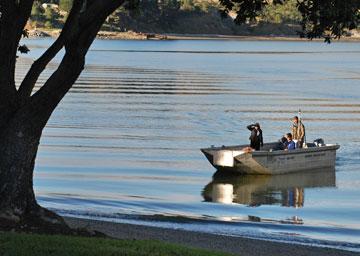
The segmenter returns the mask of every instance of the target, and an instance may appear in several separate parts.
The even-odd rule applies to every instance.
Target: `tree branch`
[[[73,29],[77,27],[75,23],[78,23],[80,11],[82,7],[84,0],[74,0],[73,6],[62,30],[59,36],[53,44],[46,50],[44,54],[35,61],[32,65],[30,69],[27,73],[19,88],[18,93],[18,97],[21,101],[25,101],[30,96],[33,89],[39,77],[44,70],[48,64],[57,54],[64,46],[66,41],[71,35]]]
[[[23,32],[23,30],[30,15],[33,2],[33,0],[22,0],[20,1],[0,1],[0,8],[1,15],[0,20],[0,64],[0,126],[6,123],[16,107],[16,95],[15,74],[16,58],[18,46],[20,40]]]
[[[25,101],[30,95],[39,77],[46,67],[47,65],[66,44],[71,42],[71,38],[76,34],[76,30],[87,30],[91,27],[91,23],[100,19],[104,16],[106,17],[125,1],[110,1],[112,0],[97,1],[75,0],[68,18],[62,31],[59,37],[53,44],[40,58],[35,61],[26,75],[18,90],[18,96],[21,101]],[[77,23],[82,23],[79,27]],[[85,3],[87,6],[84,11]],[[87,51],[87,47],[83,47]],[[83,13],[79,12],[83,11]]]
[[[101,1],[97,0],[98,1],[92,1],[90,5],[88,2],[88,4],[84,11],[80,22],[83,27],[88,26],[86,25],[100,18],[97,16],[102,14],[105,15],[105,18],[118,8],[121,5],[126,1],[122,0],[105,0]],[[131,1],[135,1],[133,0],[128,0]]]
[[[72,31],[71,36],[67,37],[65,43],[65,54],[58,68],[38,91],[31,96],[29,103],[24,106],[22,114],[32,116],[31,121],[33,124],[34,129],[38,129],[41,131],[46,124],[52,113],[56,107],[78,78],[84,68],[85,62],[85,56],[107,16],[109,15],[125,2],[125,0],[94,0],[90,6],[85,6],[80,15],[80,21]]]
[[[23,29],[30,15],[33,0],[24,0],[19,2],[13,1],[1,1],[0,38],[0,86],[1,94],[0,98],[5,100],[14,99],[16,94],[16,89],[14,77],[15,71],[17,48],[22,35]]]

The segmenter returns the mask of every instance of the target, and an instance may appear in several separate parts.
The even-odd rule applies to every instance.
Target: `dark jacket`
[[[249,138],[250,140],[250,147],[256,150],[260,150],[260,146],[263,146],[263,139],[262,130],[260,129],[255,129],[255,125],[252,124],[252,125],[247,126],[247,130],[248,128],[251,132],[251,134]]]

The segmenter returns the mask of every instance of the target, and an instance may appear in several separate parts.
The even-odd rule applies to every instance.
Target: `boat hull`
[[[288,173],[292,173],[309,170],[318,169],[334,168],[336,160],[336,151],[341,146],[337,145],[327,145],[320,147],[312,147],[287,151],[281,150],[272,151],[271,145],[276,143],[270,143],[263,148],[270,148],[267,150],[248,152],[241,150],[245,147],[244,145],[228,147],[214,148],[201,149],[211,164],[218,170],[236,172],[247,174],[270,174],[272,175]]]

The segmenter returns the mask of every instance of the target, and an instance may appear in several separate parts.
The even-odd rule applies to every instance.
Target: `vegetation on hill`
[[[300,13],[297,8],[297,0],[290,0],[281,5],[271,5],[265,6],[263,11],[260,13],[259,18],[262,22],[278,24],[283,23],[300,24],[302,17]]]
[[[309,39],[322,38],[328,43],[330,43],[332,39],[338,39],[350,31],[360,28],[360,0],[348,0],[344,1],[334,0],[297,0],[296,7],[301,14],[301,29],[299,32],[300,37],[305,37]],[[222,16],[226,16],[231,13],[235,13],[235,23],[240,24],[256,20],[259,14],[268,6],[277,7],[289,3],[290,0],[271,0],[267,1],[261,0],[219,0],[222,6],[221,10]]]
[[[120,32],[133,31],[147,33],[199,34],[253,35],[296,35],[296,31],[300,29],[300,25],[301,16],[296,7],[296,0],[291,0],[284,5],[269,5],[263,11],[259,13],[257,21],[239,26],[235,24],[230,16],[224,19],[220,15],[219,11],[220,7],[218,1],[206,0],[148,0],[139,2],[139,7],[135,10],[130,10],[124,7],[117,9],[112,15],[108,17],[102,28],[105,31],[116,31]],[[69,10],[72,4],[72,0],[37,0],[33,6],[30,24],[31,28],[62,28]],[[52,4],[56,6],[44,8],[44,3]]]

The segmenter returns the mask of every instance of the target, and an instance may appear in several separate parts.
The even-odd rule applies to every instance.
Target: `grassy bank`
[[[82,255],[86,256],[99,255],[104,256],[127,255],[129,256],[134,255],[147,255],[160,256],[165,255],[202,256],[215,256],[230,255],[228,254],[211,252],[206,250],[194,249],[156,241],[124,240],[97,238],[70,237],[66,236],[31,235],[27,234],[0,233],[0,255],[15,256],[43,256],[68,255],[75,256]]]

